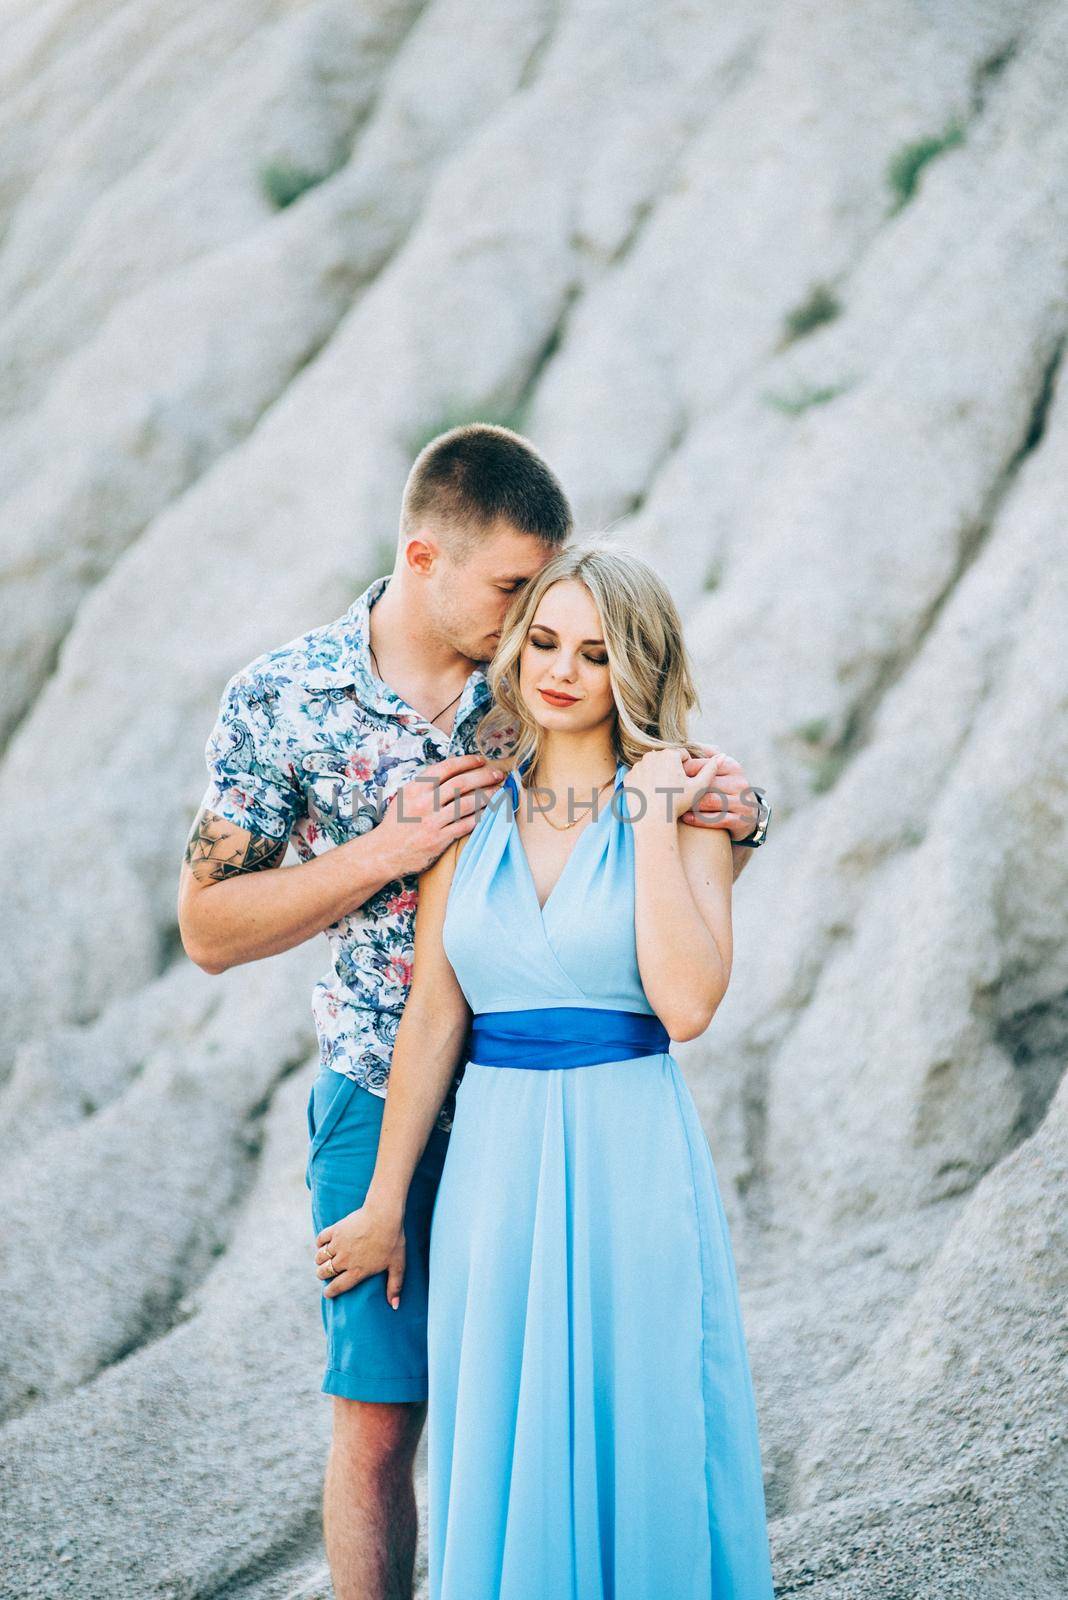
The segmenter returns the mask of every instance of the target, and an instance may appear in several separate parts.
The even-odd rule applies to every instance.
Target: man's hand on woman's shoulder
[[[382,848],[388,852],[398,876],[420,873],[437,860],[454,840],[470,833],[489,797],[499,789],[504,777],[503,767],[487,763],[480,755],[474,753],[449,757],[426,766],[392,796],[374,833]]]
[[[719,757],[712,788],[691,809],[683,813],[679,820],[691,826],[721,828],[728,832],[733,841],[749,837],[757,823],[757,807],[753,790],[741,765],[735,758],[710,745],[700,745],[704,755],[684,758],[682,765],[687,776],[696,777],[704,760],[712,756]],[[750,852],[738,852],[745,857]]]

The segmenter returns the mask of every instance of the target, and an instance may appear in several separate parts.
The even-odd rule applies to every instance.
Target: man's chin
[[[476,665],[486,666],[491,662],[499,644],[499,634],[485,637],[463,651]]]

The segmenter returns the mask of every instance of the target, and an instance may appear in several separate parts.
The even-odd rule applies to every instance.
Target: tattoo
[[[200,884],[216,883],[234,875],[275,867],[285,854],[287,843],[236,828],[232,822],[207,809],[202,809],[197,815],[186,846],[184,860]]]

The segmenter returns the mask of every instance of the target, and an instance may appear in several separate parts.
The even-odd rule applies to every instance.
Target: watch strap
[[[771,806],[767,798],[766,791],[754,785],[751,790],[757,799],[757,821],[751,833],[744,838],[732,842],[749,848],[758,848],[764,843],[771,814]]]

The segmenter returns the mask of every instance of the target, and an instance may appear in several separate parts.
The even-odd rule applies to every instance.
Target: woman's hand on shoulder
[[[701,753],[684,760],[684,769],[695,774],[704,757],[718,756],[718,767],[712,787],[680,819],[689,829],[724,831],[733,842],[745,839],[753,832],[757,819],[757,811],[754,802],[754,792],[745,772],[737,759],[713,746],[694,743],[693,748]]]
[[[680,745],[649,750],[630,768],[625,781],[626,790],[641,794],[645,803],[640,808],[640,817],[673,825],[700,801],[701,797],[714,788],[721,758],[718,752],[695,763],[686,747]],[[692,773],[687,771],[687,766],[694,769]]]

